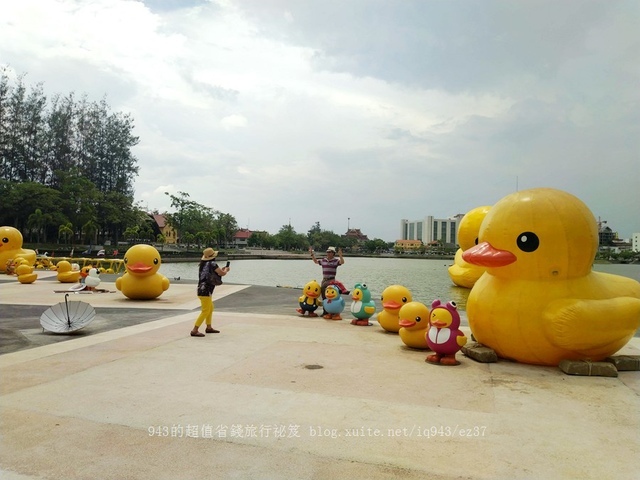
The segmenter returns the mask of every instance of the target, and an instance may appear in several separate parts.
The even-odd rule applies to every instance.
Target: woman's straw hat
[[[201,259],[202,260],[204,261],[209,260],[216,258],[219,252],[215,250],[212,248],[207,248],[203,251],[203,255]]]

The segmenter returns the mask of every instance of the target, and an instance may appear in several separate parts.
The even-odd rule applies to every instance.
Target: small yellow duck
[[[62,260],[56,263],[57,280],[62,283],[76,283],[79,281],[81,273],[79,269],[74,270],[74,269],[71,263],[65,260]]]
[[[142,244],[138,244],[129,248],[124,256],[125,272],[122,276],[116,279],[116,288],[122,292],[127,298],[146,300],[156,298],[169,288],[170,284],[168,278],[158,272],[161,264],[161,258],[157,249],[150,245]]]
[[[7,226],[2,226],[0,229],[0,273],[6,273],[8,261],[14,259],[16,267],[18,258],[25,258],[29,265],[34,265],[36,258],[36,251],[22,248],[23,242],[23,237],[20,231],[13,227]]]
[[[428,307],[420,302],[412,301],[401,307],[399,311],[399,336],[406,346],[417,349],[425,350],[429,348],[426,338],[426,334],[429,327],[429,320],[430,312]]]
[[[19,282],[23,284],[30,284],[34,282],[37,278],[37,273],[34,273],[34,267],[28,264],[28,261],[23,259],[22,263],[21,263],[16,267],[15,272],[17,276]]]
[[[640,325],[640,283],[630,278],[592,271],[592,265],[598,245],[597,223],[592,213],[582,201],[567,192],[549,188],[537,188],[517,192],[505,197],[492,207],[482,224],[478,245],[464,252],[465,261],[484,267],[488,270],[476,283],[468,296],[467,311],[470,327],[477,341],[495,350],[499,356],[524,363],[555,366],[563,359],[599,361],[615,353],[628,342]]]
[[[458,230],[458,242],[460,247],[456,252],[454,260],[454,264],[449,267],[448,272],[451,279],[455,285],[470,289],[485,271],[484,267],[474,265],[467,262],[462,258],[463,252],[474,246],[478,243],[478,236],[481,224],[489,210],[491,206],[482,206],[473,209],[466,213],[460,222]]]
[[[377,319],[382,328],[389,332],[398,333],[400,329],[399,320],[399,309],[407,303],[412,301],[412,296],[410,291],[406,287],[399,285],[390,285],[383,291],[381,299],[383,311],[378,314]]]

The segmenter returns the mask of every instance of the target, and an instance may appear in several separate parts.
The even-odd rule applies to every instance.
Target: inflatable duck
[[[399,335],[404,344],[411,348],[420,349],[424,350],[429,349],[426,338],[426,334],[429,327],[429,308],[421,302],[413,301],[402,306],[399,311],[399,324],[400,326]]]
[[[411,293],[406,287],[399,285],[390,285],[383,291],[381,299],[383,311],[379,313],[377,319],[382,328],[389,332],[398,333],[400,329],[399,320],[399,311],[401,307],[407,303],[412,301],[412,297]]]
[[[23,242],[23,237],[20,231],[13,227],[7,226],[2,226],[0,229],[0,273],[6,273],[8,261],[13,259],[14,261],[20,258],[26,259],[29,265],[34,265],[36,258],[36,251],[22,248]]]
[[[316,280],[312,280],[305,285],[303,289],[303,294],[298,298],[300,308],[296,311],[303,316],[307,313],[309,317],[315,317],[319,316],[314,312],[318,307],[322,306],[321,291],[321,286]]]
[[[448,272],[451,279],[455,285],[470,289],[485,271],[484,267],[471,264],[465,261],[462,257],[463,252],[478,244],[478,236],[481,224],[490,208],[489,206],[480,206],[466,213],[460,222],[457,237],[460,248],[456,252],[454,260],[454,264],[449,267]]]
[[[116,279],[116,288],[122,292],[125,296],[131,299],[142,300],[154,299],[158,297],[169,288],[170,284],[169,279],[158,272],[161,264],[161,258],[157,249],[150,245],[142,244],[138,244],[129,248],[125,254],[124,260],[125,268],[125,273]]]
[[[98,287],[101,282],[99,275],[98,269],[92,267],[88,272],[87,276],[85,277],[84,282],[86,289],[90,290],[94,290]]]
[[[490,209],[481,227],[478,245],[464,252],[463,257],[466,261],[487,268],[486,273],[476,283],[468,296],[467,313],[471,329],[477,341],[495,350],[498,356],[525,363],[556,366],[562,359],[599,361],[615,353],[627,343],[640,325],[640,283],[629,278],[591,271],[598,244],[597,222],[585,203],[569,193],[549,188],[538,188],[509,194]]]
[[[34,273],[34,267],[28,264],[28,260],[23,260],[23,262],[18,265],[15,270],[17,277],[19,282],[23,284],[29,284],[34,282],[37,278],[37,273]]]
[[[351,322],[352,325],[363,326],[369,326],[373,325],[368,320],[375,314],[376,308],[375,303],[371,298],[371,294],[366,284],[359,283],[354,286],[351,297],[353,301],[351,304],[350,309],[351,314],[355,317]]]
[[[61,260],[56,264],[57,276],[57,280],[62,283],[77,283],[80,278],[80,273],[79,268],[74,270],[74,269],[71,263],[65,260]]]
[[[429,329],[427,333],[426,338],[429,348],[435,352],[433,355],[426,356],[426,362],[444,365],[459,365],[454,355],[466,344],[467,339],[463,332],[459,331],[460,321],[460,317],[455,302],[451,301],[444,305],[438,300],[434,300],[431,305],[432,309],[429,318]]]
[[[345,307],[345,302],[341,295],[341,289],[339,285],[329,284],[325,290],[325,298],[323,301],[323,308],[326,313],[322,318],[334,320],[342,320],[341,314]]]

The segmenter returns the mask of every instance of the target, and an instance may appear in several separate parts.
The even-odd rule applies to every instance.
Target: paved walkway
[[[195,479],[226,478],[249,479],[634,479],[640,477],[640,372],[621,372],[617,378],[567,376],[555,368],[527,366],[505,361],[482,365],[460,355],[459,367],[439,367],[424,363],[425,353],[405,348],[399,338],[376,327],[354,327],[346,321],[300,318],[293,313],[298,292],[292,291],[291,315],[263,313],[271,291],[278,300],[289,293],[276,289],[251,292],[254,287],[224,285],[217,290],[214,323],[222,333],[194,339],[188,335],[199,306],[191,285],[177,283],[155,301],[135,302],[116,293],[73,296],[96,307],[97,317],[82,333],[64,341],[32,343],[32,338],[52,336],[34,327],[34,313],[64,299],[52,291],[61,285],[43,277],[31,285],[0,281],[0,322],[16,321],[5,314],[23,309],[27,343],[0,357],[0,408],[1,418],[0,479]],[[232,312],[233,299],[252,298],[255,307],[243,306]],[[634,338],[622,353],[640,354],[640,339]],[[114,311],[121,312],[117,321],[134,323],[104,328]],[[101,287],[114,290],[114,285],[104,281]]]

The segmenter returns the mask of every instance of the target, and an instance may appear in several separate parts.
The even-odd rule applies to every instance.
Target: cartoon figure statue
[[[98,287],[101,282],[99,275],[98,269],[94,268],[91,268],[88,273],[84,280],[85,289],[90,290],[94,290]]]
[[[459,331],[460,321],[460,317],[455,302],[450,301],[444,306],[439,299],[432,301],[432,308],[429,321],[430,325],[426,337],[428,345],[435,353],[428,356],[425,361],[431,363],[445,365],[460,365],[454,355],[466,344],[467,339],[463,332]]]
[[[399,324],[400,326],[399,335],[404,344],[411,348],[426,350],[429,348],[426,338],[426,334],[429,327],[429,319],[430,315],[429,308],[421,302],[412,301],[401,307],[399,311]]]
[[[471,330],[478,342],[494,350],[499,357],[530,364],[556,366],[563,360],[586,360],[597,362],[617,352],[632,338],[640,325],[640,283],[630,278],[593,271],[592,266],[598,246],[598,229],[595,217],[582,201],[567,192],[549,188],[534,188],[509,194],[491,207],[481,226],[478,245],[464,252],[463,257],[467,262],[484,267],[486,271],[475,284],[468,297],[466,310]]]
[[[303,316],[307,313],[309,317],[315,317],[319,316],[314,312],[318,307],[322,306],[321,291],[321,286],[316,280],[312,280],[305,285],[303,289],[303,293],[299,298],[299,307],[296,311]]]
[[[352,299],[353,301],[350,307],[351,314],[355,317],[351,322],[352,325],[363,326],[369,326],[373,325],[368,320],[375,314],[376,308],[375,303],[371,298],[371,294],[366,284],[362,283],[359,283],[354,286],[352,293]]]
[[[36,258],[36,251],[22,248],[23,242],[23,237],[20,231],[13,227],[7,226],[2,226],[0,229],[0,273],[6,273],[8,260],[13,260],[16,267],[18,266],[17,259],[22,258],[27,260],[28,265],[34,265]]]
[[[144,244],[137,244],[128,249],[124,256],[125,271],[124,275],[116,279],[116,288],[122,292],[127,298],[134,299],[146,300],[156,298],[169,288],[170,284],[168,278],[158,272],[161,264],[161,258],[159,252],[152,246]]]
[[[333,320],[342,320],[341,314],[345,307],[345,302],[341,295],[340,285],[330,284],[325,289],[325,298],[323,301],[323,308],[327,313],[322,318]]]
[[[465,261],[462,256],[463,252],[474,246],[478,243],[478,238],[480,227],[490,208],[489,206],[482,206],[474,209],[466,213],[460,222],[457,236],[460,247],[456,252],[453,265],[448,268],[448,272],[451,279],[454,284],[461,287],[470,289],[485,271],[484,267],[471,264]]]
[[[399,285],[390,285],[383,291],[381,300],[383,307],[383,311],[378,314],[377,320],[383,329],[389,332],[398,333],[400,329],[398,313],[401,307],[405,304],[412,301],[412,297],[411,293],[406,287]]]

